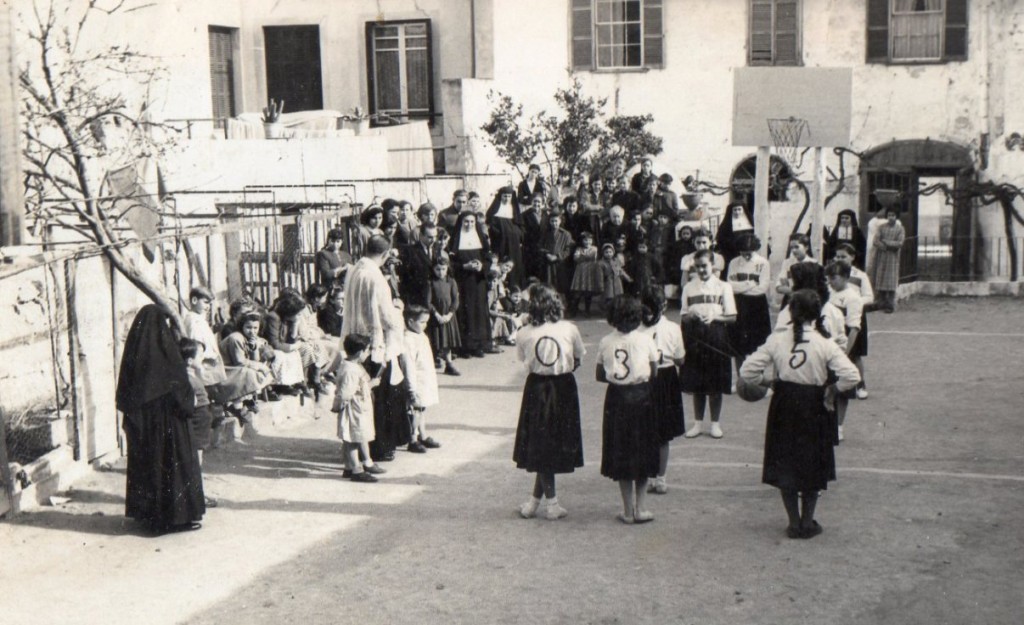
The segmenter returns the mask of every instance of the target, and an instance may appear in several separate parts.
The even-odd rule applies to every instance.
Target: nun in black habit
[[[523,263],[523,223],[520,209],[515,190],[509,185],[498,190],[486,214],[486,223],[488,227],[492,251],[498,255],[499,259],[512,261],[513,266],[508,278],[508,286],[525,286],[525,269]]]
[[[201,469],[189,418],[195,407],[195,397],[170,316],[155,305],[151,304],[142,308],[135,317],[125,342],[116,391],[116,406],[124,415],[123,427],[127,441],[126,515],[148,525],[153,531],[162,532],[199,529],[205,509]]]
[[[859,227],[856,214],[853,210],[846,209],[839,212],[833,229],[824,236],[825,246],[824,260],[828,261],[832,259],[839,244],[847,243],[853,246],[855,250],[854,266],[862,270],[864,269],[866,253],[866,237]]]
[[[716,249],[722,255],[727,274],[730,261],[741,254],[741,241],[744,235],[754,234],[753,218],[749,210],[743,203],[733,202],[728,205],[716,235]],[[724,272],[720,279],[724,280],[728,277]]]
[[[478,222],[475,213],[463,211],[458,218],[451,243],[450,254],[454,278],[458,286],[460,303],[457,314],[464,352],[467,356],[482,357],[491,340],[490,312],[487,295],[487,273],[491,264],[489,259],[490,245],[483,224]]]

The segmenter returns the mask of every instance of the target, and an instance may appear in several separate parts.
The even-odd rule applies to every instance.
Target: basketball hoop
[[[767,122],[771,136],[777,152],[781,156],[794,168],[799,168],[802,164],[802,158],[798,164],[796,161],[799,154],[800,140],[806,130],[807,136],[811,134],[807,120],[790,116],[786,118],[768,118]]]

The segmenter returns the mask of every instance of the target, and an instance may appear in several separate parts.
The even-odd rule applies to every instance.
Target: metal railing
[[[939,236],[917,236],[906,238],[900,253],[900,282],[922,281],[951,282],[998,279],[1009,280],[1015,275],[1019,275],[1024,254],[1024,237],[961,237]],[[1016,250],[1017,273],[1012,270],[1013,259],[1009,249],[1012,242]]]

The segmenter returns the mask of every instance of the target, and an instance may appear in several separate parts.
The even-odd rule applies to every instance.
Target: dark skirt
[[[394,451],[398,446],[408,444],[411,440],[411,423],[408,399],[408,384],[407,380],[395,385],[389,384],[393,364],[384,366],[380,384],[372,391],[374,412],[375,440],[370,443],[371,458],[377,460]]]
[[[650,384],[642,383],[634,385],[621,385],[609,384],[606,393],[603,418],[601,475],[616,480],[636,480],[656,477],[658,473],[660,444],[656,427]]]
[[[211,444],[212,434],[212,425],[213,421],[211,405],[203,405],[195,408],[194,412],[189,419],[192,432],[194,446],[198,450],[205,450],[209,448]]]
[[[656,419],[656,430],[658,434],[659,443],[664,444],[685,433],[684,409],[680,379],[677,366],[658,368],[653,381],[652,398]]]
[[[776,381],[767,416],[762,482],[784,490],[794,490],[802,492],[825,490],[828,482],[836,480],[834,449],[835,427],[836,422],[823,405],[824,387]]]
[[[433,352],[436,356],[440,356],[443,352],[461,349],[462,343],[458,325],[457,317],[454,317],[446,323],[440,324],[432,317],[428,329],[428,334]]]
[[[767,296],[763,295],[735,295],[735,302],[737,310],[737,320],[730,328],[730,334],[733,348],[739,358],[744,358],[757,350],[770,336],[772,329]]]
[[[848,355],[852,359],[868,355],[868,315],[864,312],[861,319],[861,327],[857,337],[851,350]],[[847,334],[849,334],[850,328],[846,327]]]
[[[570,473],[584,464],[578,391],[574,375],[570,373],[554,376],[531,373],[527,378],[524,389],[513,454],[513,459],[517,467],[531,472],[548,473]]]
[[[680,379],[683,392],[698,394],[727,394],[731,392],[732,378],[732,356],[734,352],[730,343],[726,324],[717,321],[710,324],[704,324],[697,320],[687,320],[682,323],[682,331],[686,353]]]
[[[460,292],[460,306],[455,317],[458,321],[460,337],[463,347],[470,350],[483,349],[489,341],[491,332],[490,317],[487,298],[487,281],[478,274],[471,274],[458,281]]]
[[[169,394],[143,405],[138,414],[126,415],[123,422],[127,448],[125,516],[149,524],[154,529],[160,530],[201,520],[205,511],[202,477],[197,450],[193,441],[189,416]]]

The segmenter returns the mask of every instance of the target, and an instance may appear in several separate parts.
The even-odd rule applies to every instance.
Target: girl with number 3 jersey
[[[639,330],[643,319],[643,307],[637,299],[620,295],[613,301],[608,313],[608,322],[616,329],[600,341],[596,374],[597,381],[609,383],[605,398],[603,420],[601,474],[618,482],[623,505],[619,520],[627,524],[649,522],[655,517],[645,506],[647,481],[658,475],[660,443],[653,410],[651,379],[658,365],[658,347],[649,335]]]
[[[566,516],[567,512],[558,502],[555,487],[555,474],[572,472],[584,464],[578,391],[573,373],[579,366],[585,351],[581,336],[575,324],[562,320],[562,302],[557,292],[547,285],[537,284],[529,289],[529,324],[519,331],[517,345],[518,358],[530,370],[524,388],[513,456],[517,467],[537,474],[531,498],[519,508],[522,518],[534,518],[543,497],[547,499],[546,518],[555,520]]]

